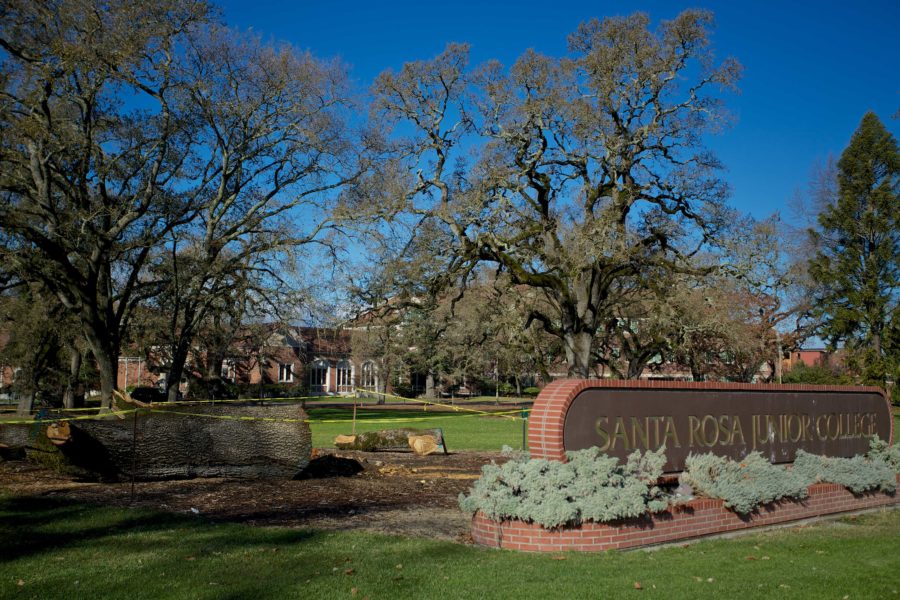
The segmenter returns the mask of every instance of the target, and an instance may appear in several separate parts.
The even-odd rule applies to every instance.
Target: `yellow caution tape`
[[[119,410],[107,412],[99,414],[85,415],[70,417],[61,417],[49,416],[42,418],[33,418],[22,420],[6,420],[0,421],[0,425],[12,425],[35,424],[39,424],[57,422],[85,420],[95,420],[115,416],[121,416],[136,412],[140,409],[132,409],[128,410]]]
[[[156,412],[187,416],[203,417],[224,420],[279,422],[285,422],[289,423],[304,422],[309,424],[344,423],[350,422],[351,418],[337,419],[297,419],[274,417],[261,417],[226,415],[218,415],[156,409],[152,409],[152,412]],[[428,421],[452,418],[481,417],[486,415],[437,415],[426,417],[406,417],[375,419],[356,419],[359,424],[378,423],[394,423]]]
[[[187,405],[210,404],[222,404],[252,402],[280,402],[285,403],[326,398],[321,396],[308,396],[306,397],[274,398],[252,398],[230,399],[213,399],[185,400],[170,402],[162,402],[150,403],[150,406],[170,406]]]
[[[122,416],[133,413],[142,412],[152,412],[227,420],[295,423],[304,422],[311,424],[344,423],[351,421],[350,417],[339,419],[318,419],[244,416],[234,415],[220,415],[161,409],[156,405],[148,407],[141,407],[124,410],[114,410],[109,412],[82,416],[62,417],[49,415],[42,418],[7,420],[0,421],[0,425],[6,424],[19,425],[56,422],[100,419],[112,416]],[[453,418],[478,417],[499,417],[519,421],[522,417],[512,415],[523,412],[530,412],[530,409],[520,410],[495,412],[470,410],[471,414],[457,415],[443,415],[435,414],[425,417],[404,417],[371,419],[365,418],[356,420],[361,423],[395,423],[429,421]]]
[[[461,411],[493,416],[503,414],[501,413],[495,413],[488,411],[484,411],[461,406],[418,399],[405,398],[381,392],[367,390],[365,393],[375,394],[387,398],[391,398],[401,400],[405,402],[416,402],[422,404],[434,406],[440,406],[457,412]],[[516,417],[506,417],[504,418],[516,419]],[[517,410],[509,412],[522,412]]]

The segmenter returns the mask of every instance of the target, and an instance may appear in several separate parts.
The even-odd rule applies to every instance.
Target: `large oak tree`
[[[687,11],[651,30],[646,14],[589,21],[569,37],[570,56],[559,59],[528,51],[507,70],[493,62],[472,73],[467,67],[467,47],[454,44],[434,60],[406,64],[398,73],[384,72],[375,83],[376,111],[383,118],[404,123],[396,136],[398,160],[388,169],[400,183],[388,189],[400,193],[405,213],[420,222],[433,221],[446,249],[437,278],[466,277],[486,262],[507,274],[512,284],[541,291],[550,310],[534,310],[528,318],[562,340],[570,376],[589,376],[595,338],[602,333],[618,300],[619,282],[653,269],[668,272],[691,269],[689,258],[712,243],[730,221],[723,201],[728,191],[717,175],[720,164],[703,145],[704,134],[721,126],[726,118],[717,91],[733,88],[741,70],[736,61],[714,62],[709,37],[712,15],[703,11]],[[464,150],[475,156],[469,163]]]
[[[184,166],[191,156],[191,126],[177,107],[186,83],[177,76],[175,65],[185,35],[205,22],[209,11],[205,2],[164,0],[154,2],[78,0],[39,2],[14,0],[4,3],[0,23],[0,221],[6,242],[0,256],[21,278],[39,281],[77,318],[99,367],[103,404],[108,407],[116,381],[119,349],[132,309],[154,286],[143,278],[143,268],[154,247],[173,229],[193,216],[195,209],[185,196]]]

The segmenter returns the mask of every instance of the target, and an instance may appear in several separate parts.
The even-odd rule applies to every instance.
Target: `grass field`
[[[381,410],[361,407],[357,412],[356,433],[385,429],[407,427],[421,429],[442,428],[448,449],[452,451],[466,450],[487,451],[499,451],[504,444],[519,450],[522,446],[522,420],[497,417],[474,416],[465,412],[425,412],[421,410]],[[352,430],[352,410],[341,408],[318,408],[310,407],[307,411],[312,422],[311,427],[314,447],[332,447],[335,435],[350,434]]]
[[[60,503],[44,498],[0,498],[0,598],[345,598],[368,599],[439,598],[766,598],[900,598],[900,511],[892,510],[810,526],[760,533],[729,540],[714,540],[654,551],[613,552],[596,555],[532,555],[485,549],[445,542],[357,533],[322,533],[283,528],[255,528],[238,524],[211,524],[199,519],[144,511]]]

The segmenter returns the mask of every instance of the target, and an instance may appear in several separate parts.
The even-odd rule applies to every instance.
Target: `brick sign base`
[[[583,551],[594,552],[654,545],[790,522],[827,515],[857,511],[900,504],[900,495],[877,492],[855,495],[841,485],[828,483],[810,485],[808,498],[801,500],[783,500],[762,507],[750,515],[742,516],[723,506],[723,501],[716,499],[697,499],[654,515],[611,523],[585,523],[580,526],[546,529],[539,525],[516,521],[494,521],[479,512],[473,517],[472,534],[475,542],[485,546],[531,552]]]

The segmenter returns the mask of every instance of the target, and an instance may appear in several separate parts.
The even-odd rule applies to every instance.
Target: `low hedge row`
[[[669,492],[656,485],[666,461],[664,447],[655,452],[633,452],[623,465],[617,459],[601,453],[597,448],[567,453],[568,462],[524,458],[499,465],[486,465],[468,495],[461,494],[459,500],[462,510],[472,513],[479,511],[494,520],[515,519],[539,524],[549,528],[579,524],[584,521],[607,522],[666,510],[670,504],[682,502],[696,495],[722,499],[725,505],[738,513],[746,514],[765,504],[784,498],[805,498],[809,485],[819,482],[837,483],[857,494],[872,490],[894,492],[896,487],[896,475],[900,470],[900,447],[888,445],[876,437],[867,455],[850,458],[823,457],[799,451],[792,467],[771,464],[756,451],[738,461],[711,454],[689,455],[677,489]]]

